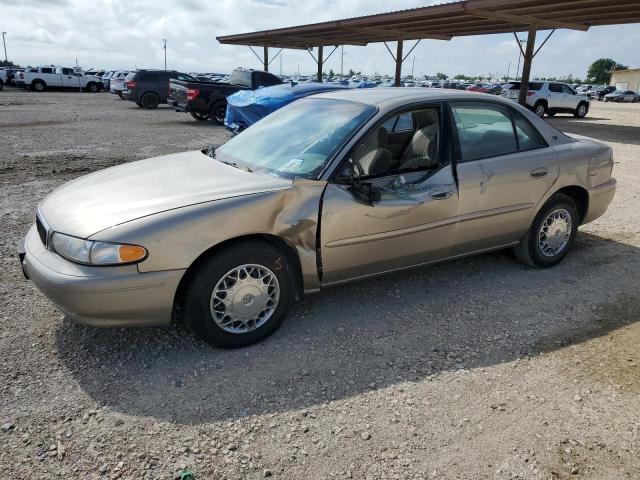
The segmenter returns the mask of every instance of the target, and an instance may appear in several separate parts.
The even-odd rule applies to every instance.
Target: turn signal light
[[[136,262],[144,259],[147,253],[143,247],[135,245],[121,245],[118,249],[119,258],[121,262],[125,263]]]

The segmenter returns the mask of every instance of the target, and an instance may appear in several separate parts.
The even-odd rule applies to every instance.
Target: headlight
[[[135,245],[111,243],[87,240],[55,232],[52,237],[52,247],[58,254],[71,261],[83,264],[94,265],[117,265],[135,263],[142,261],[147,257],[147,250],[143,247]]]

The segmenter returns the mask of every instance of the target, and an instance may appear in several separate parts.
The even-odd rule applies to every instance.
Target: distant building
[[[621,90],[625,91],[629,90],[640,93],[640,68],[635,69],[619,70],[612,71],[610,83],[611,86],[615,86],[617,90]]]

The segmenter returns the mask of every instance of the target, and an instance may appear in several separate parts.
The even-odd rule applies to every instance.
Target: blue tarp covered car
[[[293,86],[289,84],[277,85],[256,90],[242,90],[227,97],[227,106],[225,120],[225,126],[234,133],[238,133],[269,114],[296,100],[313,94],[327,91],[348,89],[348,87],[338,84],[333,84],[309,82],[310,83],[301,83]]]

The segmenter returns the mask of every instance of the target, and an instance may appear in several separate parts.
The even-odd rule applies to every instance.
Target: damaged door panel
[[[323,199],[320,240],[322,252],[323,284],[329,284],[428,262],[447,257],[451,249],[458,198],[458,194],[451,165],[446,165],[436,173],[420,172],[386,177],[370,181],[378,190],[380,199],[368,204],[354,195],[351,184],[328,183]]]

